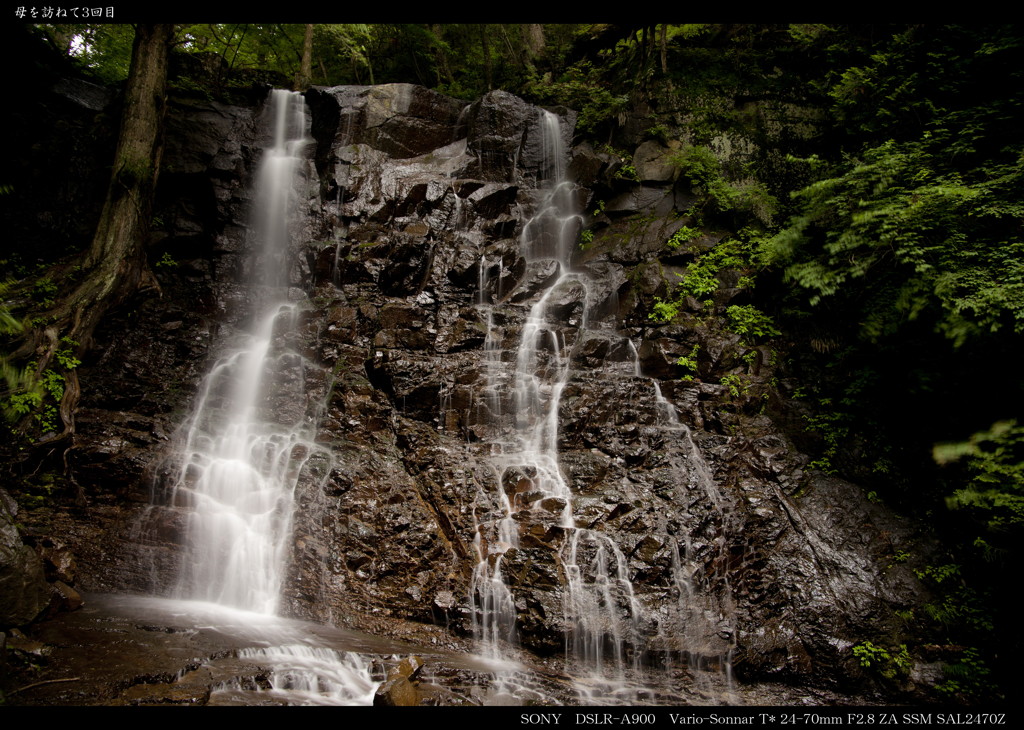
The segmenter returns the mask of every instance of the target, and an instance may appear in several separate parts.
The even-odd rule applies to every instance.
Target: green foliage
[[[888,649],[876,645],[869,641],[864,641],[854,646],[852,651],[861,667],[869,670],[887,680],[896,680],[908,676],[913,664],[905,644],[900,644],[898,649]]]
[[[804,211],[762,248],[765,262],[783,265],[786,279],[808,291],[811,305],[856,286],[864,307],[860,322],[864,338],[874,341],[896,332],[902,324],[928,313],[939,331],[959,346],[972,336],[1009,326],[1017,334],[1024,332],[1024,242],[1016,228],[1024,208],[1015,201],[1015,192],[1024,181],[1024,162],[1002,165],[970,183],[958,172],[942,173],[941,162],[925,143],[899,144],[888,142],[868,150],[841,175],[815,183],[795,195]]]
[[[325,76],[322,82],[327,83],[343,75],[343,68],[357,80],[364,77],[367,83],[374,84],[374,73],[371,50],[374,43],[374,28],[367,24],[323,24],[315,26],[314,35],[314,54],[324,62]],[[330,69],[337,69],[333,74]]]
[[[698,369],[698,362],[697,357],[700,350],[699,345],[694,345],[689,355],[680,356],[677,360],[678,365],[690,371],[681,378],[685,381],[692,381],[694,376]]]
[[[17,392],[13,392],[7,397],[3,403],[3,407],[5,416],[9,422],[14,422],[31,413],[41,405],[43,396],[42,387],[38,388],[26,389]]]
[[[57,431],[60,425],[58,406],[64,395],[64,376],[50,369],[43,371],[41,379],[41,385],[45,394],[49,396],[49,401],[44,399],[34,417],[43,433]]]
[[[964,585],[950,586],[948,591],[944,592],[940,600],[926,604],[923,608],[926,615],[943,626],[953,634],[963,631],[976,636],[984,636],[991,633],[995,627],[991,610],[985,604],[985,598],[976,591]]]
[[[753,272],[753,258],[758,238],[752,229],[746,228],[708,250],[696,248],[691,249],[696,258],[679,281],[673,299],[666,301],[656,298],[650,317],[653,321],[671,321],[682,309],[684,297],[691,296],[710,307],[713,302],[708,298],[720,288],[719,274],[728,269],[738,269],[745,272]],[[759,319],[752,313],[757,311],[751,306],[737,311],[737,326],[745,328],[752,333],[754,329],[767,333],[778,334],[768,317],[762,314]],[[683,226],[668,242],[669,247],[681,246],[684,240],[696,238],[700,230]],[[739,288],[752,287],[754,282],[751,276],[743,276],[738,281]]]
[[[711,212],[724,212],[733,209],[733,198],[737,195],[736,190],[724,179],[720,162],[711,150],[701,146],[690,146],[672,157],[672,162],[678,166],[682,175],[705,194],[711,207]]]
[[[726,387],[728,391],[733,398],[739,398],[745,391],[740,391],[743,384],[740,376],[736,374],[727,374],[720,379],[720,384]]]
[[[681,303],[678,301],[666,301],[656,296],[649,317],[652,321],[661,322],[668,322],[674,319],[679,314]]]
[[[0,385],[2,389],[0,393],[0,403],[6,420],[11,423],[29,412],[42,399],[42,393],[34,375],[34,366],[28,365],[19,369],[4,352],[0,352]],[[0,335],[18,335],[24,330],[24,324],[13,316],[3,300],[13,281],[0,282]]]
[[[2,407],[6,420],[10,423],[15,423],[30,415],[35,423],[41,428],[43,433],[59,430],[60,422],[58,407],[64,395],[65,375],[48,368],[38,378],[32,377],[22,381],[10,389],[6,398],[2,399]],[[59,359],[75,368],[81,362],[65,353],[64,357]],[[30,362],[26,372],[34,373],[36,364]]]
[[[640,182],[638,173],[635,167],[632,163],[624,163],[615,173],[615,178],[636,182]]]
[[[116,83],[127,79],[130,66],[134,39],[134,27],[126,24],[41,24],[34,27],[54,46],[67,55],[76,63],[106,83]]]
[[[36,281],[30,293],[33,300],[44,307],[48,307],[52,305],[59,290],[58,286],[50,277],[43,277]]]
[[[996,693],[996,689],[991,680],[991,671],[981,656],[979,650],[973,647],[967,647],[963,652],[958,661],[944,667],[945,680],[936,685],[936,689],[944,695],[968,699],[990,696]]]
[[[476,97],[497,86],[520,88],[530,65],[524,57],[521,25],[441,24],[384,24],[317,24],[313,26],[312,81],[323,85],[410,82],[433,87],[444,93],[467,98]],[[176,52],[201,57],[219,56],[224,63],[200,63],[206,70],[194,78],[180,76],[170,80],[175,89],[210,97],[212,91],[259,80],[278,85],[291,83],[300,73],[306,24],[260,23],[218,23],[179,25],[175,46]],[[52,44],[106,82],[119,82],[128,76],[134,31],[129,24],[93,24],[37,26]],[[489,81],[484,69],[491,70]]]
[[[571,66],[557,78],[546,77],[533,80],[526,85],[525,92],[542,103],[566,105],[579,111],[577,126],[580,132],[591,133],[604,124],[624,113],[628,104],[628,95],[612,92],[603,70],[587,60],[581,60]]]
[[[850,417],[848,413],[832,408],[832,400],[828,398],[819,398],[817,408],[813,414],[804,416],[805,428],[810,432],[818,434],[823,440],[824,447],[820,456],[808,464],[808,469],[818,469],[827,474],[837,474],[837,468],[835,462],[843,446],[846,442],[850,434]]]
[[[7,281],[0,281],[0,335],[7,335],[20,333],[24,327],[23,323],[15,318],[3,300],[11,286],[15,283],[12,279]]]
[[[713,248],[699,255],[697,260],[688,270],[681,284],[681,288],[688,294],[698,299],[703,298],[717,291],[719,284],[718,275],[726,269],[749,270],[751,265],[749,243],[739,234],[720,243]]]
[[[949,581],[961,578],[961,567],[957,564],[944,564],[942,565],[930,565],[914,571],[918,578],[924,580],[928,580],[936,585],[940,585]]]
[[[670,132],[667,126],[660,123],[656,123],[648,128],[646,132],[647,136],[663,144],[667,144],[670,140]]]
[[[259,24],[238,23],[234,24],[189,24],[180,26],[177,32],[177,50],[183,53],[201,56],[215,54],[223,59],[224,65],[230,72],[247,71],[271,72],[280,76],[270,79],[278,84],[291,82],[297,75],[300,68],[305,30],[305,24]],[[227,77],[216,79],[221,85],[230,81]],[[179,79],[174,82],[180,89],[184,80]],[[255,77],[250,73],[246,79],[250,81]],[[217,69],[218,77],[223,73],[223,69]]]
[[[1020,536],[1024,523],[1024,427],[1019,426],[1015,420],[996,422],[986,431],[975,433],[965,442],[936,444],[932,453],[937,462],[944,465],[961,462],[965,472],[965,485],[947,498],[947,506],[951,509],[961,511],[983,524],[991,539],[1006,538],[1007,534]]]
[[[813,385],[819,409],[806,425],[824,439],[823,455],[813,464],[827,469],[860,470],[885,502],[930,520],[950,559],[918,571],[935,596],[915,613],[915,622],[950,646],[975,647],[950,666],[944,691],[961,699],[988,694],[987,683],[1012,665],[997,663],[1021,650],[1014,587],[1003,578],[1019,563],[1024,513],[1024,436],[1018,428],[1024,382],[1013,366],[1024,324],[1024,210],[1020,197],[1024,175],[1024,35],[1019,27],[915,25],[873,35],[840,37],[845,28],[812,30],[805,41],[826,53],[817,91],[826,94],[833,121],[828,132],[834,147],[803,151],[802,180],[790,201],[792,214],[784,227],[761,247],[760,261],[779,276],[784,302],[776,319],[786,331],[800,333],[819,352],[802,356],[811,366],[799,376]],[[987,396],[964,391],[962,384],[987,380],[993,385]],[[871,373],[854,392],[846,380]]]
[[[718,290],[719,286],[718,274],[721,270],[719,260],[713,255],[708,255],[700,258],[694,265],[690,266],[679,284],[679,290],[681,294],[703,300]]]
[[[154,265],[158,268],[164,268],[169,269],[176,268],[179,264],[171,255],[169,252],[164,252],[162,256]]]
[[[968,636],[985,637],[993,631],[994,625],[991,610],[988,605],[987,597],[966,584],[962,566],[956,562],[937,565],[930,565],[914,571],[915,575],[933,589],[938,599],[923,606],[926,615],[949,633],[963,633]]]
[[[824,177],[795,194],[798,213],[784,230],[765,247],[766,260],[783,267],[787,279],[805,290],[812,305],[833,297],[857,306],[850,314],[860,323],[862,335],[871,342],[896,333],[908,322],[926,318],[938,332],[958,346],[985,334],[1006,330],[1024,333],[1024,247],[1019,222],[1024,211],[1018,195],[1024,176],[1024,142],[1019,121],[1022,106],[1020,57],[1024,56],[1024,38],[1017,28],[944,26],[931,29],[917,26],[896,32],[869,55],[834,76],[830,94],[837,115],[859,150],[834,164]]]
[[[737,184],[730,183],[724,176],[720,159],[709,149],[702,146],[691,146],[672,156],[671,161],[678,166],[682,175],[705,195],[705,206],[710,213],[724,213],[732,211],[747,217],[752,217],[765,224],[770,223],[778,206],[777,202],[764,185],[754,180],[750,180]]]
[[[694,228],[687,226],[683,226],[672,235],[666,244],[669,249],[675,250],[679,249],[682,245],[700,236],[702,231],[698,228]]]
[[[56,350],[54,357],[60,366],[67,370],[72,370],[78,367],[82,362],[74,356],[73,348],[79,347],[79,343],[66,336],[61,338],[61,343],[65,346]]]
[[[734,305],[727,308],[726,312],[728,323],[728,329],[743,337],[745,342],[749,342],[769,337],[778,336],[782,333],[775,327],[770,317],[769,317],[752,305]]]

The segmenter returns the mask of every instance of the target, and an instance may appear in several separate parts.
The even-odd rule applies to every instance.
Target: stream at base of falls
[[[585,706],[576,693],[577,680],[565,674],[562,659],[505,659],[501,663],[448,644],[437,635],[415,634],[417,627],[396,622],[389,628],[393,634],[405,634],[408,640],[390,639],[341,628],[229,609],[209,603],[137,596],[89,594],[83,609],[41,622],[33,633],[37,640],[47,645],[44,673],[28,688],[8,698],[9,705],[355,705],[388,704],[376,697],[386,679],[413,655],[421,664],[413,679],[416,704],[436,706],[526,705],[543,706]],[[863,702],[861,698],[771,684],[757,684],[737,689],[737,700],[749,706],[845,704]],[[650,697],[633,706],[696,706],[716,704],[711,693],[689,685],[683,677],[665,678],[661,686],[652,687]],[[495,684],[494,676],[518,676],[518,683]],[[609,704],[611,697],[591,704]]]

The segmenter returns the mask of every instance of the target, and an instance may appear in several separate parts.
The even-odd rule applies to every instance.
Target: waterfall
[[[183,457],[173,493],[173,504],[189,508],[186,545],[177,590],[178,597],[208,601],[260,613],[275,613],[287,565],[287,548],[291,535],[296,483],[305,462],[317,452],[307,423],[276,423],[266,406],[281,394],[272,391],[302,378],[303,361],[278,341],[295,328],[296,306],[287,301],[289,246],[296,221],[295,189],[305,138],[305,111],[302,96],[276,89],[272,94],[273,137],[261,163],[257,181],[254,259],[249,285],[257,306],[251,327],[231,340],[207,377],[192,416],[185,425]]]
[[[559,412],[563,394],[571,378],[574,347],[588,334],[589,317],[602,318],[591,301],[594,284],[586,270],[575,268],[573,258],[581,222],[573,184],[566,176],[566,154],[559,117],[543,111],[538,125],[543,139],[543,184],[533,216],[524,224],[519,244],[528,272],[538,272],[537,281],[552,273],[523,316],[516,351],[503,358],[499,343],[506,338],[495,322],[515,322],[516,304],[495,296],[492,305],[486,291],[494,264],[481,256],[476,303],[488,325],[484,356],[487,378],[485,403],[479,407],[491,418],[490,463],[494,473],[494,491],[478,496],[474,540],[477,556],[472,585],[475,636],[489,655],[499,659],[516,639],[516,588],[505,581],[502,569],[520,547],[521,534],[561,535],[552,543],[562,575],[562,604],[567,670],[575,678],[577,695],[584,704],[648,702],[657,692],[645,683],[645,651],[657,650],[666,666],[682,656],[694,677],[712,662],[728,671],[728,659],[707,644],[706,636],[729,633],[715,607],[718,596],[702,595],[698,569],[670,536],[664,541],[671,560],[669,593],[675,600],[646,609],[635,592],[627,556],[607,533],[580,525],[574,511],[574,496],[559,456]],[[726,504],[690,432],[654,379],[643,377],[636,346],[626,337],[625,349],[633,363],[624,376],[647,384],[656,427],[672,439],[666,458],[679,490],[700,489],[720,516]],[[494,681],[506,693],[521,685],[522,677],[506,671]]]
[[[475,609],[473,625],[475,637],[492,659],[503,659],[505,647],[515,643],[516,608],[513,595],[502,576],[502,566],[507,553],[518,548],[520,525],[515,516],[521,510],[533,510],[540,519],[554,519],[562,528],[571,525],[571,494],[557,463],[558,405],[570,371],[567,344],[562,334],[547,322],[552,295],[577,275],[570,273],[570,260],[581,218],[572,208],[572,185],[564,179],[565,158],[560,119],[544,110],[538,124],[544,149],[543,170],[549,181],[533,217],[525,225],[520,238],[520,249],[529,266],[553,262],[558,268],[557,279],[532,306],[523,325],[512,372],[508,372],[500,352],[500,336],[495,325],[494,308],[501,304],[502,260],[498,258],[494,307],[486,304],[487,258],[481,258],[478,303],[486,310],[487,332],[485,352],[487,380],[484,405],[498,433],[491,446],[491,464],[495,478],[495,493],[478,495],[485,519],[475,518],[474,546],[478,557],[470,588]],[[520,693],[526,678],[511,670],[497,673],[494,693],[498,696]]]
[[[523,224],[518,241],[478,249],[475,307],[486,330],[479,359],[483,385],[465,407],[475,409],[478,443],[469,438],[450,453],[483,454],[471,476],[477,488],[470,511],[474,563],[470,584],[473,633],[493,671],[486,702],[544,702],[550,697],[515,658],[526,590],[518,585],[534,559],[547,562],[555,589],[544,595],[545,627],[563,631],[566,669],[581,704],[640,703],[658,696],[653,684],[673,674],[651,677],[652,662],[689,661],[689,675],[728,663],[714,637],[732,633],[718,606],[729,592],[720,575],[706,576],[707,534],[692,551],[689,535],[660,523],[654,539],[664,557],[664,593],[641,592],[633,585],[636,549],[592,519],[596,499],[573,491],[574,478],[559,448],[563,396],[592,379],[573,365],[584,360],[588,339],[612,337],[625,364],[603,371],[629,388],[645,388],[647,428],[658,428],[671,442],[664,457],[681,499],[688,490],[702,490],[720,514],[725,502],[691,435],[656,381],[642,376],[637,349],[602,303],[604,281],[574,261],[582,219],[578,191],[568,177],[561,119],[542,111],[531,131],[544,147],[530,218]],[[301,96],[277,91],[271,98],[275,131],[260,166],[246,291],[251,304],[251,320],[219,343],[219,358],[203,382],[193,412],[183,426],[172,504],[187,510],[187,540],[175,595],[275,617],[288,573],[296,496],[338,467],[331,449],[315,441],[322,405],[310,402],[305,376],[318,366],[304,359],[297,331],[305,295],[289,285],[290,249],[300,227],[298,186],[304,184],[306,119]],[[301,640],[278,646],[268,636],[243,657],[273,666],[270,683],[278,693],[296,692],[295,702],[361,703],[371,699],[373,683],[361,658]],[[725,565],[724,517],[714,529],[715,564]],[[441,414],[451,410],[453,386],[438,390]],[[334,242],[332,278],[337,277],[340,242]],[[517,242],[519,257],[508,249]]]
[[[305,114],[302,96],[274,90],[271,101],[274,118],[273,142],[266,151],[258,174],[254,258],[249,284],[258,301],[251,328],[233,338],[206,378],[191,418],[186,424],[181,467],[174,488],[172,503],[190,508],[186,545],[177,592],[179,597],[203,600],[260,613],[275,614],[286,567],[287,547],[290,538],[295,486],[305,461],[318,452],[307,422],[277,423],[267,407],[275,398],[274,387],[301,376],[303,365],[298,355],[277,344],[281,336],[294,328],[295,305],[287,301],[288,248],[295,219],[294,190],[305,139]]]
[[[625,555],[608,536],[577,527],[573,512],[573,495],[559,462],[558,444],[560,400],[570,377],[572,347],[587,326],[589,279],[586,273],[574,270],[572,259],[582,218],[575,203],[574,186],[565,176],[566,157],[559,117],[545,110],[540,121],[544,152],[542,167],[548,182],[533,217],[524,226],[519,245],[528,267],[555,266],[556,275],[525,315],[510,379],[495,373],[499,359],[488,347],[488,391],[494,393],[511,386],[509,422],[492,445],[492,460],[497,477],[498,517],[477,526],[478,563],[473,582],[477,636],[493,653],[497,638],[514,639],[514,599],[501,574],[502,559],[518,545],[518,534],[523,522],[537,522],[560,529],[565,535],[559,556],[565,576],[564,609],[567,656],[576,669],[619,684],[627,667],[636,665],[626,654],[638,642],[637,617],[642,613],[630,583]],[[492,415],[500,425],[504,414],[494,409]],[[488,322],[493,322],[493,311],[488,312]]]
[[[221,355],[205,379],[192,414],[183,427],[180,466],[172,493],[172,504],[188,510],[186,538],[176,596],[267,616],[276,616],[287,571],[297,488],[301,479],[326,475],[334,464],[330,451],[315,442],[317,418],[307,405],[305,372],[315,367],[288,344],[297,329],[298,304],[289,300],[290,247],[299,225],[297,192],[302,182],[303,150],[308,141],[304,99],[297,93],[276,90],[271,93],[273,136],[259,167],[247,289],[252,300],[252,322],[245,330],[225,338]],[[257,647],[240,653],[240,659],[259,660],[273,667],[270,679],[273,692],[296,704],[369,704],[376,686],[360,658],[314,646]]]

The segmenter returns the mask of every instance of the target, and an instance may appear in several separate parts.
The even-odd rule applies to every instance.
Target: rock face
[[[42,561],[32,548],[24,544],[15,525],[17,506],[5,490],[0,489],[0,627],[18,626],[33,621],[50,603],[50,590],[45,580]]]
[[[619,672],[645,665],[717,672],[733,666],[739,678],[775,677],[843,688],[859,673],[850,648],[898,621],[893,611],[914,605],[921,591],[909,570],[891,559],[911,535],[853,485],[812,472],[771,417],[783,407],[769,384],[776,375],[769,348],[745,345],[710,318],[684,314],[672,325],[656,325],[646,317],[654,296],[665,294],[668,273],[686,265],[664,247],[689,199],[651,150],[643,150],[648,181],[615,189],[599,236],[566,259],[532,253],[522,241],[544,239],[527,229],[559,164],[577,172],[579,184],[568,197],[578,229],[591,185],[605,178],[606,162],[583,146],[566,160],[552,160],[539,109],[501,91],[468,105],[411,85],[315,88],[307,93],[313,140],[298,206],[305,212],[303,233],[294,244],[290,284],[301,311],[295,331],[282,334],[309,364],[301,373],[305,401],[278,404],[318,423],[317,441],[334,456],[328,472],[300,477],[285,607],[293,615],[376,630],[391,618],[433,623],[467,636],[490,625],[482,570],[506,589],[515,615],[514,640],[541,656],[568,651],[583,665],[598,656]],[[258,112],[210,103],[173,106],[158,215],[164,221],[154,250],[174,262],[157,268],[165,296],[142,303],[131,321],[112,319],[99,334],[103,355],[81,368],[84,395],[72,467],[91,507],[85,519],[69,511],[52,519],[79,554],[79,585],[90,590],[166,592],[173,584],[183,536],[181,510],[167,501],[166,480],[180,425],[223,334],[243,325],[252,293],[239,284],[246,257],[251,174],[264,136]],[[543,466],[507,458],[509,441],[540,423],[513,402],[524,328],[542,297],[544,322],[535,343],[542,402],[557,405],[553,468],[571,492],[561,496],[543,488]],[[677,359],[699,350],[697,379],[686,383]],[[557,127],[568,142],[575,117],[562,109]],[[718,384],[726,375],[743,376],[742,392]],[[721,312],[731,302],[727,285],[715,303]]]

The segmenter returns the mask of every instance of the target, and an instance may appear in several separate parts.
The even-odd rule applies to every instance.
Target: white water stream
[[[586,271],[574,270],[572,260],[582,220],[572,185],[565,175],[566,155],[558,116],[544,111],[540,122],[546,155],[547,187],[533,217],[525,224],[519,245],[529,270],[556,271],[526,314],[514,358],[503,357],[496,320],[509,321],[509,313],[495,314],[506,304],[498,293],[492,306],[486,300],[488,260],[481,258],[478,302],[489,323],[485,354],[487,384],[481,406],[495,425],[490,445],[496,492],[481,496],[475,539],[478,561],[472,581],[476,636],[485,651],[498,660],[516,643],[516,598],[502,576],[502,562],[519,544],[519,531],[524,523],[554,522],[564,533],[558,557],[563,577],[563,617],[566,628],[567,671],[575,677],[577,695],[584,704],[627,704],[651,702],[657,692],[645,683],[644,649],[662,644],[662,664],[684,656],[692,676],[706,668],[693,658],[716,653],[696,643],[715,619],[714,600],[702,600],[694,584],[695,565],[688,561],[690,551],[673,546],[670,590],[678,599],[656,609],[668,620],[655,622],[635,594],[627,557],[606,533],[577,526],[572,493],[558,456],[559,412],[563,391],[570,379],[573,348],[587,330],[592,281]],[[635,346],[627,342],[635,363],[630,377],[646,380],[652,389],[659,427],[676,440],[669,461],[681,488],[702,489],[720,515],[724,501],[687,427],[679,421],[674,406],[663,396],[657,381],[642,376]],[[496,674],[496,686],[513,695],[524,683],[524,677],[510,670]],[[680,636],[646,636],[653,622],[679,630]],[[712,669],[714,674],[728,694],[728,658]],[[712,702],[723,693],[707,692]]]
[[[514,644],[515,602],[501,575],[502,560],[509,549],[517,547],[519,525],[513,515],[520,510],[532,510],[535,519],[553,521],[567,534],[560,556],[566,580],[563,609],[568,627],[567,654],[585,673],[620,681],[627,662],[626,646],[637,642],[632,618],[639,615],[622,552],[607,536],[575,527],[572,492],[562,472],[558,455],[559,410],[562,394],[569,379],[573,340],[585,329],[589,280],[586,274],[572,269],[572,257],[582,219],[576,204],[573,184],[565,176],[565,151],[559,117],[544,111],[540,122],[548,185],[535,214],[523,228],[519,247],[529,267],[555,266],[555,276],[525,316],[510,378],[502,370],[492,325],[487,339],[488,403],[493,419],[503,421],[499,403],[510,403],[511,432],[502,434],[492,445],[492,460],[497,479],[497,495],[503,511],[494,525],[477,524],[476,542],[479,561],[473,578],[477,637],[488,651],[500,657],[503,646],[498,640]],[[563,306],[567,301],[579,304],[566,322],[556,313],[555,302]],[[521,681],[513,676],[499,677],[498,682],[513,686]],[[629,614],[624,619],[618,609],[624,600]],[[581,697],[590,700],[589,691],[580,683]],[[511,388],[511,397],[501,398],[500,391]],[[487,544],[484,533],[498,537]],[[481,273],[481,292],[486,283]]]
[[[274,137],[261,162],[258,178],[250,288],[254,308],[251,326],[223,343],[222,354],[205,379],[192,415],[184,426],[180,469],[173,489],[172,504],[188,509],[187,541],[175,596],[268,616],[276,615],[288,568],[296,488],[305,471],[315,466],[326,475],[333,458],[330,451],[314,442],[316,424],[303,410],[290,421],[275,404],[305,402],[304,371],[310,365],[286,343],[296,327],[297,305],[288,299],[289,247],[298,222],[296,192],[302,183],[303,151],[308,141],[304,99],[298,94],[275,89],[270,99]],[[295,641],[285,646],[257,646],[239,655],[272,668],[270,681],[274,695],[297,704],[370,704],[375,687],[365,664],[355,656]]]

